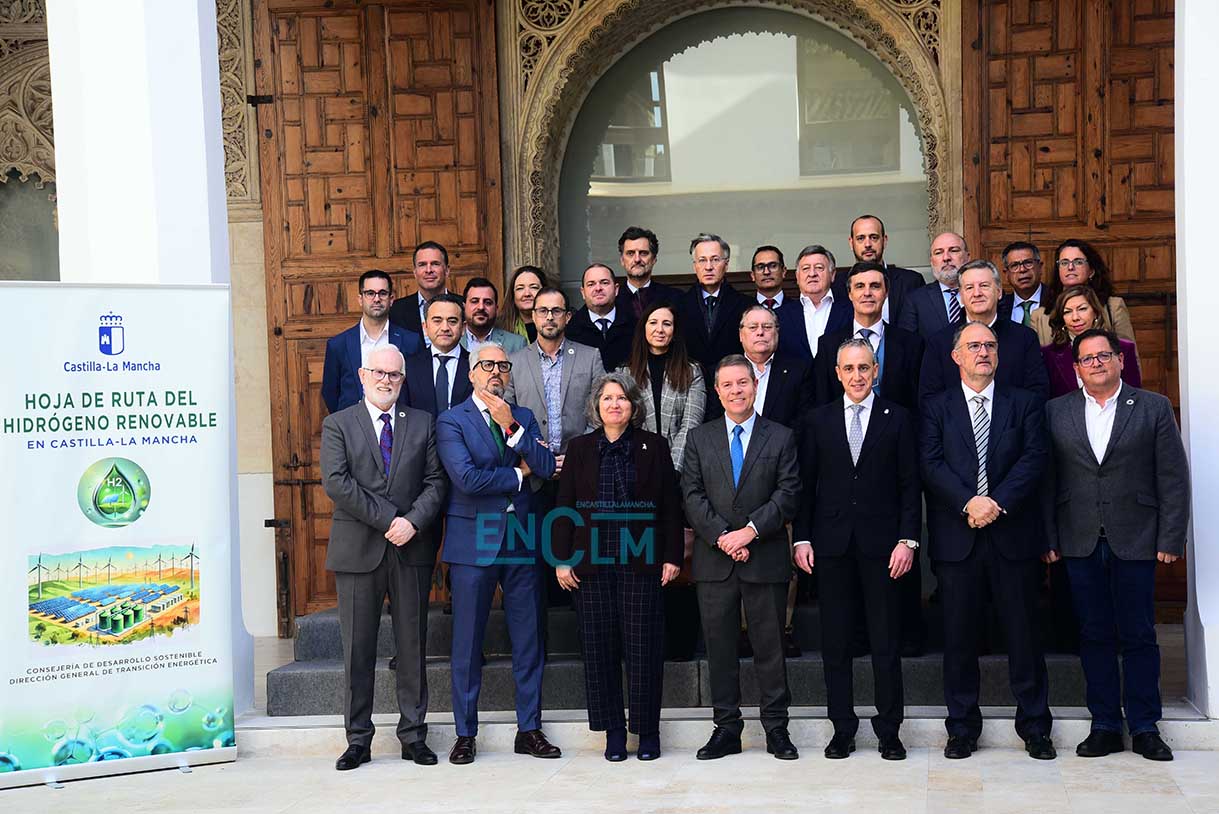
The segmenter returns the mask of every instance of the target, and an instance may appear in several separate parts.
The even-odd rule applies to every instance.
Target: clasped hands
[[[982,528],[994,522],[1002,513],[1001,507],[989,496],[979,495],[969,499],[964,509],[969,527],[977,529]]]
[[[394,545],[400,547],[408,543],[416,535],[417,530],[411,522],[404,517],[396,517],[392,522],[389,528],[384,535],[386,539]]]
[[[747,525],[741,529],[722,533],[717,541],[717,547],[735,561],[740,562],[747,562],[749,558],[749,551],[747,547],[757,536],[755,530]]]

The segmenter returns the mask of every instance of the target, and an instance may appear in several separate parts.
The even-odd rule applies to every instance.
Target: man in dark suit
[[[768,306],[755,304],[748,307],[742,315],[740,326],[740,341],[753,368],[757,382],[755,403],[759,414],[790,429],[794,429],[803,415],[813,406],[814,393],[811,366],[797,357],[777,353],[779,333],[777,316]]]
[[[391,279],[385,271],[369,270],[359,277],[359,292],[362,317],[358,324],[327,340],[323,368],[322,397],[329,413],[335,413],[359,402],[363,395],[359,370],[366,365],[367,356],[375,350],[391,346],[397,347],[402,354],[408,356],[423,347],[420,335],[392,323],[388,315],[394,301]]]
[[[418,244],[413,253],[413,273],[417,286],[416,292],[395,302],[390,310],[389,317],[391,321],[407,329],[418,333],[422,332],[422,324],[425,318],[424,311],[428,302],[441,294],[447,293],[447,284],[449,272],[449,257],[447,249],[441,244],[429,240]]]
[[[603,264],[595,263],[586,268],[582,276],[581,291],[586,304],[573,314],[566,328],[566,335],[575,342],[600,350],[604,371],[612,371],[625,364],[630,353],[636,321],[631,310],[617,308],[618,283],[611,269]]]
[[[1031,313],[1039,307],[1048,311],[1054,303],[1044,302],[1046,290],[1042,283],[1043,267],[1040,251],[1035,244],[1023,241],[1015,241],[1003,249],[1002,259],[1010,290],[1000,299],[999,308],[1000,314],[1026,327],[1031,327]]]
[[[336,763],[337,770],[351,770],[369,761],[374,728],[372,717],[378,631],[385,595],[391,598],[391,620],[399,659],[396,669],[396,693],[400,716],[397,731],[403,758],[427,766],[438,761],[425,742],[428,699],[425,665],[428,598],[437,546],[435,525],[445,497],[447,483],[438,458],[434,427],[426,414],[396,404],[402,384],[404,358],[394,346],[373,351],[359,373],[365,391],[363,400],[323,419],[320,458],[323,487],[334,507],[325,567],[335,573],[345,668],[344,716],[348,747]]]
[[[887,247],[887,236],[883,222],[879,217],[869,214],[857,216],[852,222],[850,229],[850,242],[856,262],[874,262],[880,264],[886,275],[887,295],[882,307],[881,319],[890,324],[895,322],[909,293],[924,286],[926,282],[921,274],[913,270],[885,263],[884,252]],[[834,281],[835,294],[845,300],[849,294],[846,278],[838,277]]]
[[[697,752],[698,759],[716,759],[742,751],[738,647],[743,603],[752,648],[768,752],[781,760],[799,757],[787,731],[789,699],[782,638],[787,590],[792,571],[789,536],[785,527],[796,513],[800,487],[793,432],[755,413],[756,383],[752,364],[742,355],[728,355],[718,364],[713,381],[725,414],[689,432],[682,481],[686,516],[695,533],[693,565],[709,665],[715,729],[708,743]]]
[[[832,253],[825,247],[813,244],[802,249],[797,259],[796,279],[800,294],[793,307],[779,310],[780,332],[780,351],[812,362],[818,350],[818,341],[823,334],[848,326],[851,318],[851,304],[845,297],[835,296],[832,286],[836,270],[836,262]]]
[[[1160,661],[1154,624],[1155,571],[1157,562],[1172,563],[1183,555],[1189,519],[1190,491],[1188,463],[1170,402],[1165,397],[1122,383],[1123,354],[1116,334],[1091,329],[1076,337],[1073,346],[1076,373],[1083,382],[1083,388],[1048,402],[1047,413],[1054,477],[1046,481],[1046,527],[1050,548],[1049,561],[1064,558],[1080,628],[1080,652],[1092,722],[1090,736],[1076,747],[1078,756],[1097,757],[1122,751],[1122,701],[1134,751],[1150,760],[1172,761],[1172,751],[1159,736],[1157,724],[1162,714],[1159,683]]]
[[[547,479],[554,473],[555,458],[542,442],[542,432],[530,409],[511,405],[502,398],[513,368],[503,348],[486,342],[469,358],[473,395],[437,418],[436,435],[440,458],[452,484],[445,512],[444,562],[450,565],[453,611],[451,678],[456,740],[448,758],[452,764],[469,764],[475,761],[485,628],[497,585],[501,588],[511,643],[518,729],[514,752],[542,758],[559,758],[561,750],[548,742],[541,729],[541,689],[543,665],[542,625],[538,557],[540,541],[529,537],[525,520],[531,509],[531,491],[523,483],[531,473]]]
[[[933,239],[930,250],[930,264],[936,281],[909,292],[896,317],[895,324],[902,329],[919,335],[925,340],[948,327],[959,325],[963,318],[958,292],[958,270],[970,260],[970,254],[964,238],[953,232],[943,232]]]
[[[785,262],[781,249],[772,245],[764,245],[755,249],[750,267],[750,276],[756,287],[755,293],[756,303],[767,307],[774,311],[787,307],[794,307],[795,303],[786,297],[783,287],[786,271]]]
[[[406,358],[406,387],[402,397],[408,406],[427,412],[434,418],[454,405],[466,400],[472,392],[469,376],[469,354],[459,346],[464,324],[463,303],[459,297],[449,294],[441,294],[428,303],[424,328],[430,342],[430,349]]]
[[[703,371],[704,381],[713,381],[714,372],[719,361],[729,355],[743,353],[739,338],[739,319],[749,301],[725,281],[730,255],[730,247],[721,237],[711,234],[701,234],[692,241],[690,249],[696,281],[676,302],[686,334],[687,349],[691,358],[699,363]],[[722,408],[716,399],[708,398],[706,419],[722,416]]]
[[[877,394],[912,411],[917,411],[919,376],[925,344],[919,336],[902,330],[881,319],[887,281],[883,268],[875,262],[859,262],[844,276],[847,280],[847,295],[853,308],[853,322],[836,331],[828,332],[821,337],[814,375],[817,391],[817,404],[825,404],[839,400],[844,392],[836,367],[836,350],[848,337],[867,338],[878,358],[877,376],[874,388]]]
[[[868,339],[848,338],[837,351],[837,372],[846,395],[813,411],[804,421],[799,458],[805,495],[793,529],[795,566],[812,575],[815,564],[819,586],[822,644],[830,720],[834,723],[834,735],[824,752],[828,759],[846,758],[854,749],[858,720],[854,710],[851,648],[858,610],[864,609],[872,658],[877,714],[872,721],[883,759],[902,760],[907,755],[898,735],[903,716],[902,664],[899,652],[900,602],[898,583],[914,563],[921,526],[921,497],[918,478],[918,455],[913,415],[901,406],[875,395],[876,356]]]
[[[977,260],[965,264],[959,271],[960,300],[965,320],[991,326],[1003,351],[994,377],[1001,386],[1026,389],[1044,400],[1049,397],[1049,381],[1043,357],[1034,331],[1015,323],[998,312],[998,303],[1001,287],[999,272],[989,261]],[[955,387],[959,374],[953,356],[955,328],[945,328],[927,339],[919,380],[920,402],[938,392]]]
[[[674,303],[681,294],[680,290],[653,280],[652,275],[659,251],[659,242],[655,233],[648,229],[632,225],[624,231],[618,241],[621,266],[626,274],[625,283],[618,290],[616,308],[638,320],[649,305],[655,302]]]
[[[976,748],[983,722],[978,704],[980,677],[978,661],[979,622],[984,619],[983,586],[988,587],[1006,634],[1011,688],[1017,703],[1015,727],[1031,757],[1050,760],[1057,756],[1050,738],[1052,719],[1048,704],[1048,674],[1039,643],[1036,606],[1038,559],[1049,549],[1041,529],[1037,493],[1048,462],[1042,399],[1029,392],[995,382],[1001,352],[995,331],[983,323],[970,322],[957,330],[952,355],[959,370],[958,382],[922,403],[921,472],[926,493],[929,553],[936,570],[944,616],[944,690],[948,716],[945,722],[949,737],[944,754],[949,759],[968,758]]]

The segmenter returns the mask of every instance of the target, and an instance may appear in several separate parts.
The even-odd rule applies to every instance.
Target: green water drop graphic
[[[93,496],[93,506],[102,516],[112,520],[123,517],[131,508],[134,502],[134,492],[131,481],[113,464],[107,474],[100,480],[95,488]]]

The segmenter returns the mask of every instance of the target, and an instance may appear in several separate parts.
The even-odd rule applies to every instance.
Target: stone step
[[[340,714],[344,682],[342,662],[333,658],[293,662],[267,674],[268,715],[274,716]],[[666,662],[662,704],[665,708],[710,707],[709,673],[706,661]],[[584,709],[583,662],[574,658],[551,658],[546,665],[543,686],[543,707],[549,710]],[[905,701],[910,706],[943,705],[942,658],[938,653],[903,660]],[[825,706],[824,667],[819,653],[787,660],[789,686],[794,706]],[[1058,706],[1084,706],[1085,700],[1084,680],[1077,656],[1052,655],[1047,657],[1051,704]],[[514,696],[510,658],[491,658],[484,667],[480,710],[513,710]],[[981,704],[994,706],[1012,704],[1005,656],[992,655],[981,658]],[[427,673],[430,691],[429,708],[434,711],[451,711],[450,666],[447,660],[428,660]],[[373,710],[378,713],[395,711],[394,680],[386,659],[378,661]],[[854,661],[855,700],[858,705],[872,704],[871,661],[863,657]],[[752,660],[741,660],[742,704],[757,705],[758,697]]]

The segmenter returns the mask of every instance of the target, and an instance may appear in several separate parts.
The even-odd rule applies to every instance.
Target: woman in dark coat
[[[623,661],[627,673],[630,730],[639,735],[638,759],[651,760],[660,756],[659,734],[664,654],[664,607],[661,589],[679,574],[683,553],[681,499],[668,442],[661,436],[642,429],[643,397],[630,374],[616,370],[593,382],[587,413],[594,431],[570,441],[560,481],[551,540],[559,585],[572,592],[581,632],[590,730],[606,732],[606,759],[616,763],[627,758],[622,679]],[[632,516],[615,520],[613,513],[624,513]]]

